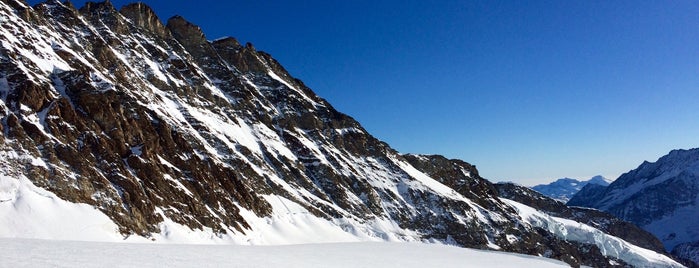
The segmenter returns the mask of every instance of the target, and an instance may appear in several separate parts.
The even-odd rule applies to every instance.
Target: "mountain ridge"
[[[357,121],[335,109],[287,71],[268,54],[230,38],[208,41],[199,27],[175,15],[164,26],[144,4],[130,4],[119,11],[109,2],[87,4],[80,9],[54,0],[31,7],[19,0],[3,0],[0,4],[2,42],[0,64],[1,129],[0,190],[4,200],[0,205],[4,213],[15,212],[13,205],[38,206],[25,197],[33,196],[37,200],[90,205],[108,217],[124,238],[158,239],[172,235],[177,228],[205,235],[213,239],[225,238],[244,243],[274,244],[279,237],[265,236],[263,230],[297,228],[299,232],[321,226],[331,233],[341,233],[346,237],[385,241],[431,241],[483,249],[494,249],[559,258],[573,265],[636,262],[678,265],[663,255],[624,243],[615,244],[631,255],[615,255],[599,249],[609,246],[584,239],[570,240],[558,233],[543,229],[540,223],[550,223],[584,233],[590,229],[575,229],[567,222],[542,216],[521,205],[500,198],[490,182],[480,177],[474,165],[437,156],[401,155],[385,143],[370,135]],[[594,232],[612,242],[617,238]]]
[[[635,169],[623,174],[615,181],[605,188],[595,189],[585,192],[581,192],[569,201],[568,205],[591,207],[606,211],[628,221],[635,223],[660,238],[668,251],[682,252],[681,257],[699,263],[699,257],[696,244],[699,239],[699,235],[695,231],[698,227],[695,220],[699,215],[699,148],[685,150],[681,149],[673,150],[661,157],[655,162],[645,161]]]
[[[550,197],[561,201],[566,202],[571,198],[579,191],[589,184],[594,184],[598,185],[605,186],[609,185],[609,181],[605,178],[603,176],[597,175],[585,181],[580,181],[576,179],[568,178],[562,178],[548,184],[541,184],[531,187],[534,190]]]

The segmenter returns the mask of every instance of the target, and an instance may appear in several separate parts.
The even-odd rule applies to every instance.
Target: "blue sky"
[[[371,133],[403,153],[441,154],[451,158],[459,158],[476,165],[483,176],[492,181],[506,180],[531,185],[563,177],[586,178],[599,174],[615,179],[620,174],[635,168],[644,160],[653,161],[673,149],[699,147],[699,1],[317,1],[201,1],[143,1],[154,9],[163,21],[177,13],[203,28],[209,39],[233,36],[271,54],[296,76],[341,111],[354,117]],[[114,0],[113,4],[118,7],[127,2]],[[85,1],[72,1],[78,7]]]

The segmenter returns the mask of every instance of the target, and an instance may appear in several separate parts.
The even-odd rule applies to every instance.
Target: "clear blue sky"
[[[644,160],[654,161],[672,149],[699,147],[699,1],[363,1],[187,1],[147,1],[164,21],[177,13],[203,28],[209,39],[233,36],[273,55],[293,74],[341,111],[354,117],[371,133],[403,153],[441,154],[451,158],[459,158],[476,165],[483,176],[492,181],[510,180],[529,186],[563,177],[588,178],[599,173],[613,180],[620,174],[635,168]],[[129,1],[113,0],[117,8]],[[85,1],[72,1],[78,7]]]

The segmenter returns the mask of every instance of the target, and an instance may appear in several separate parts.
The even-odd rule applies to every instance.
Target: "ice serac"
[[[618,237],[635,245],[658,252],[664,252],[665,250],[662,244],[656,237],[632,223],[620,219],[608,213],[594,209],[567,206],[560,202],[544,195],[529,188],[510,183],[498,183],[494,185],[498,192],[500,197],[509,199],[524,204],[553,216],[572,220],[592,226],[612,236]],[[585,187],[595,186],[604,187],[596,184],[589,184]]]
[[[621,266],[625,264],[641,267],[648,266],[650,261],[659,266],[679,266],[676,262],[662,254],[668,255],[662,244],[656,237],[633,224],[601,211],[592,209],[569,207],[558,201],[525,187],[510,183],[493,184],[480,177],[475,167],[463,161],[436,155],[411,155],[404,155],[411,164],[436,180],[456,190],[465,196],[474,197],[481,206],[493,209],[501,204],[509,204],[512,214],[519,215],[510,223],[524,224],[549,234],[544,241],[531,236],[513,236],[513,231],[507,231],[506,239],[513,241],[519,241],[530,246],[548,243],[548,247],[556,249],[545,251],[545,256],[563,260],[570,258],[579,259],[581,263],[595,263],[599,266]],[[507,229],[512,227],[502,223],[490,225],[495,228]],[[603,257],[622,260],[605,262]],[[546,216],[533,218],[529,212]],[[488,196],[498,196],[494,199],[482,198]],[[583,254],[576,250],[583,248]]]
[[[495,249],[557,258],[574,265],[604,266],[613,263],[625,263],[624,256],[607,254],[591,241],[570,241],[532,224],[518,212],[521,208],[499,198],[495,186],[479,176],[474,165],[437,156],[402,155],[372,136],[356,120],[340,112],[291,75],[268,54],[230,38],[209,41],[199,27],[176,15],[163,25],[145,4],[130,4],[118,11],[110,2],[90,3],[79,9],[55,0],[31,7],[17,0],[0,1],[0,46],[0,110],[2,133],[0,137],[0,210],[6,215],[24,215],[23,219],[46,219],[15,208],[36,206],[21,196],[40,186],[62,200],[92,206],[111,219],[122,237],[187,242],[189,238],[249,244],[273,244],[338,241],[430,241],[484,249]],[[73,207],[68,203],[52,202],[54,195],[31,195],[45,207],[57,206],[62,211],[85,211],[85,206]],[[40,238],[29,228],[18,228],[15,236]]]
[[[636,224],[660,238],[667,250],[672,251],[699,264],[699,257],[696,253],[696,244],[699,239],[699,186],[699,149],[674,150],[654,162],[644,162],[639,167],[624,174],[606,188],[595,191],[581,192],[573,198],[569,204],[579,206],[585,206],[600,209]]]

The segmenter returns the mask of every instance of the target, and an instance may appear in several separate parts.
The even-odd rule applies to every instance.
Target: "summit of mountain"
[[[474,165],[434,155],[402,155],[367,132],[354,118],[342,113],[286,71],[271,55],[231,38],[210,41],[198,26],[177,15],[164,24],[143,4],[130,4],[118,10],[109,2],[89,3],[79,9],[58,1],[50,1],[31,7],[21,0],[1,0],[0,46],[0,235],[16,237],[143,241],[212,242],[247,244],[277,244],[352,241],[423,241],[544,256],[561,260],[573,265],[605,266],[611,264],[680,266],[662,253],[643,248],[584,223],[553,216],[519,202],[501,197],[494,185],[480,176]]]

